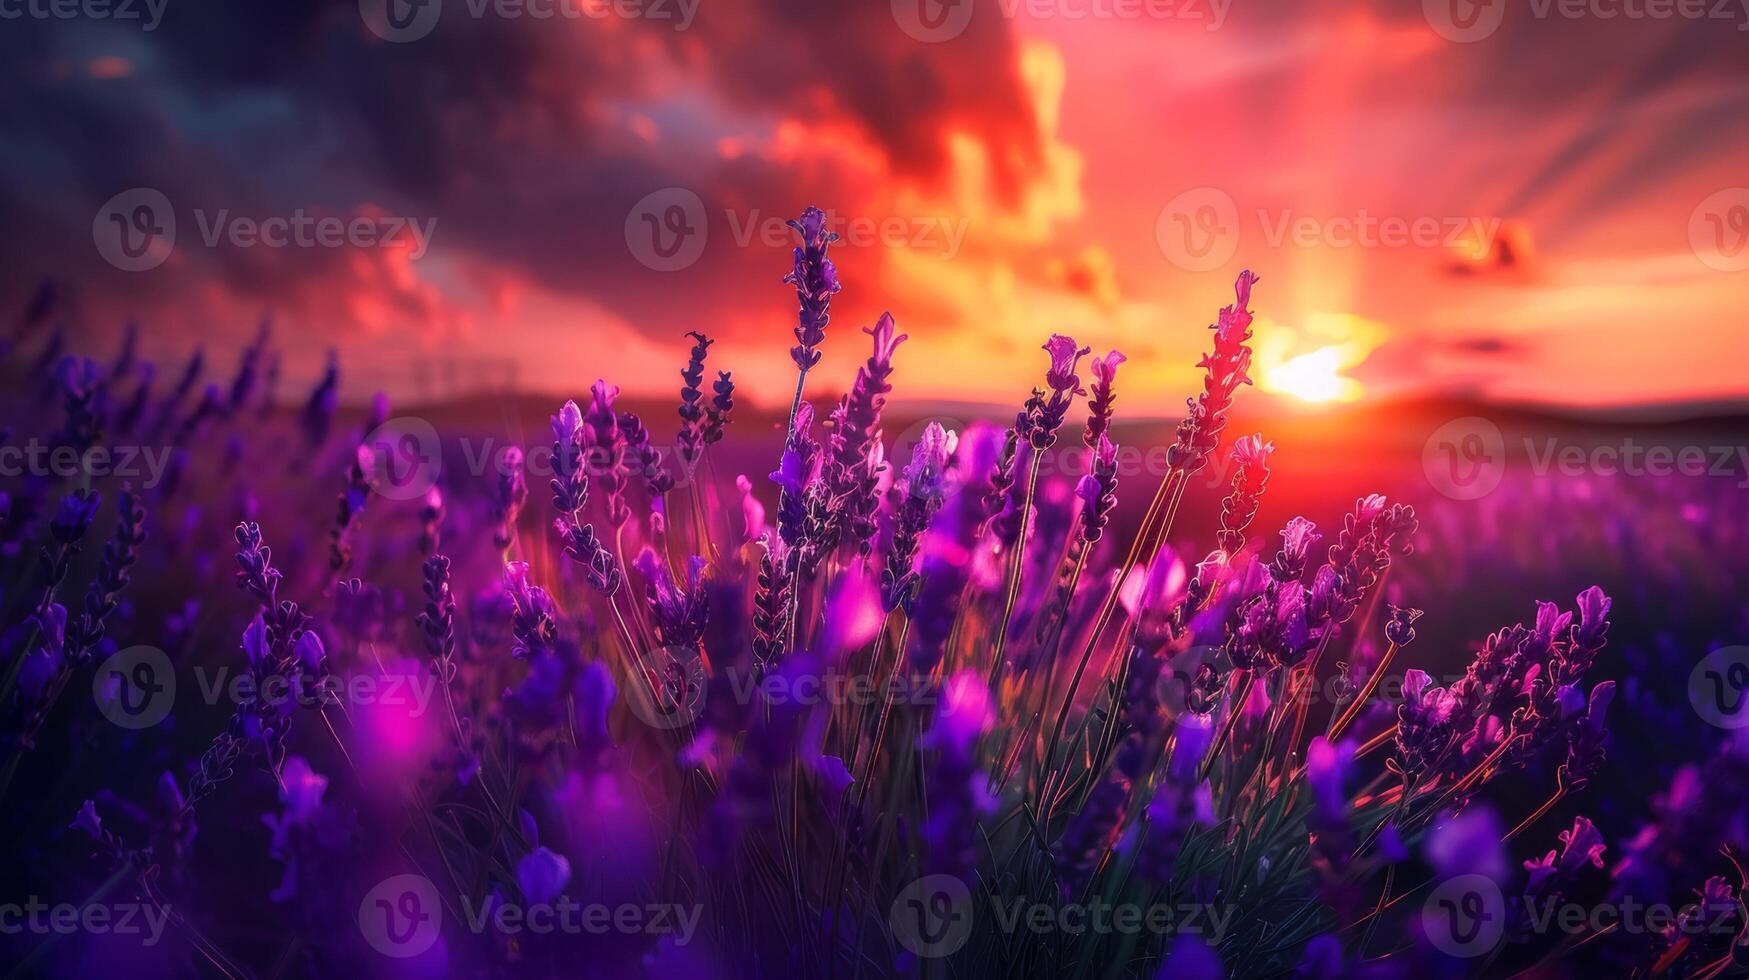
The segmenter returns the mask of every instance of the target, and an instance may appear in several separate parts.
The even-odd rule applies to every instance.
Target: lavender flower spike
[[[1220,310],[1219,322],[1211,327],[1215,332],[1215,349],[1198,363],[1205,370],[1204,391],[1190,405],[1190,410],[1178,428],[1176,444],[1168,451],[1168,466],[1188,474],[1201,470],[1217,445],[1238,385],[1251,383],[1248,372],[1252,353],[1247,343],[1251,336],[1252,314],[1248,308],[1252,287],[1259,279],[1248,270],[1240,272],[1235,288],[1236,303]]]
[[[1041,450],[1051,448],[1074,396],[1085,392],[1076,373],[1081,358],[1090,353],[1091,347],[1077,346],[1074,339],[1055,333],[1042,347],[1050,354],[1051,362],[1046,374],[1046,383],[1050,390],[1048,398],[1033,400],[1028,407],[1025,433],[1034,449]]]
[[[798,220],[788,222],[800,235],[803,243],[793,251],[793,269],[782,281],[795,286],[799,306],[797,327],[794,332],[798,342],[790,353],[799,370],[804,374],[819,362],[820,356],[817,348],[823,342],[828,321],[831,296],[841,289],[834,266],[827,256],[829,245],[838,239],[837,234],[825,230],[826,214],[816,207],[807,207]]]
[[[1120,351],[1113,349],[1103,357],[1093,359],[1089,362],[1095,379],[1089,394],[1089,416],[1083,436],[1084,443],[1090,448],[1096,448],[1101,437],[1108,432],[1113,412],[1115,398],[1113,387],[1118,366],[1128,359]]]

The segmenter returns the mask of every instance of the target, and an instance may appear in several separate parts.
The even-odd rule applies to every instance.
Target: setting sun
[[[1270,370],[1264,380],[1264,387],[1297,397],[1308,402],[1353,401],[1359,397],[1362,389],[1358,382],[1340,375],[1341,362],[1339,349],[1332,346],[1294,357]]]

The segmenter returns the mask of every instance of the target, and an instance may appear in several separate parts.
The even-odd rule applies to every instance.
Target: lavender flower
[[[673,486],[674,476],[665,470],[661,451],[654,446],[649,432],[637,414],[625,412],[619,415],[618,423],[622,440],[625,446],[625,457],[632,466],[632,471],[639,477],[648,496],[654,500],[663,497]]]
[[[916,581],[915,562],[919,542],[945,497],[948,461],[953,454],[957,438],[938,423],[930,422],[913,448],[912,457],[901,476],[901,494],[894,514],[892,537],[881,578],[881,596],[883,608],[890,612],[908,598]]]
[[[1093,454],[1090,472],[1082,476],[1077,483],[1076,494],[1082,500],[1081,521],[1081,539],[1089,545],[1099,541],[1109,520],[1111,511],[1115,507],[1117,478],[1116,457],[1117,447],[1101,432]]]
[[[889,391],[893,352],[908,338],[897,331],[891,314],[883,314],[875,326],[864,330],[873,338],[873,353],[858,371],[854,383],[831,414],[833,425],[825,474],[833,513],[834,532],[840,540],[857,542],[860,555],[871,553],[876,526],[874,516],[880,500],[876,491],[884,467],[878,427]]]
[[[491,516],[494,527],[494,546],[500,550],[508,549],[513,541],[517,522],[527,497],[527,487],[524,476],[524,456],[520,449],[508,446],[502,455],[491,508]]]
[[[808,535],[807,491],[817,478],[819,446],[812,436],[813,408],[804,401],[799,407],[785,443],[779,469],[770,473],[770,479],[780,487],[780,500],[777,519],[778,533],[793,562],[803,561],[803,552],[813,547]]]
[[[801,236],[801,244],[793,252],[793,269],[782,281],[795,287],[799,307],[798,324],[794,332],[798,344],[791,350],[792,359],[803,374],[816,365],[820,357],[817,348],[823,342],[828,323],[831,297],[841,289],[834,266],[827,256],[829,246],[838,239],[837,234],[825,231],[826,214],[818,208],[810,207],[804,210],[799,219],[788,222]]]
[[[1114,348],[1104,356],[1090,360],[1091,370],[1095,379],[1089,394],[1089,416],[1083,436],[1083,442],[1090,449],[1096,448],[1100,440],[1109,430],[1115,403],[1114,382],[1118,367],[1127,360],[1126,356]]]
[[[514,653],[519,659],[532,660],[551,651],[557,639],[558,624],[556,608],[545,590],[530,583],[528,563],[512,561],[505,564],[504,592],[513,601],[512,630],[515,640]]]
[[[1232,454],[1235,467],[1230,493],[1222,502],[1220,530],[1217,535],[1217,547],[1235,556],[1245,541],[1244,533],[1255,515],[1269,476],[1268,459],[1275,449],[1273,443],[1266,442],[1258,434],[1242,437],[1235,442]]]
[[[598,476],[602,493],[605,498],[608,522],[615,527],[622,526],[631,514],[624,497],[624,479],[622,471],[625,447],[613,405],[620,389],[601,379],[592,385],[590,407],[581,430],[587,464]]]
[[[702,433],[703,444],[707,446],[715,444],[722,439],[734,407],[733,397],[735,386],[730,371],[719,371],[717,379],[712,383],[713,393],[711,404],[707,411]]]
[[[1310,549],[1321,536],[1316,531],[1316,525],[1303,517],[1295,516],[1280,533],[1282,545],[1270,567],[1271,575],[1279,582],[1298,582],[1302,577]]]
[[[1091,348],[1083,346],[1078,347],[1072,339],[1063,335],[1053,334],[1043,347],[1050,356],[1050,365],[1045,376],[1050,396],[1041,400],[1036,397],[1028,413],[1026,435],[1033,449],[1042,451],[1052,446],[1075,395],[1086,393],[1076,372],[1081,358],[1090,353]]]
[[[695,342],[691,349],[688,363],[681,373],[684,384],[680,392],[679,414],[682,424],[677,440],[676,452],[684,464],[689,466],[698,460],[705,444],[705,412],[703,386],[706,356],[713,341],[702,333],[695,331],[687,333]]]
[[[1240,273],[1235,287],[1236,303],[1221,310],[1218,323],[1211,327],[1215,332],[1214,350],[1197,365],[1205,370],[1204,390],[1190,405],[1190,410],[1178,428],[1176,443],[1168,450],[1167,465],[1187,476],[1200,470],[1217,445],[1238,386],[1251,383],[1247,374],[1252,353],[1248,345],[1252,315],[1248,308],[1251,290],[1258,278],[1247,270]]]

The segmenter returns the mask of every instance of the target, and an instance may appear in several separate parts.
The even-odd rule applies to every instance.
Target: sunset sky
[[[1191,388],[1206,329],[1242,267],[1258,271],[1259,385],[1309,401],[1462,391],[1500,400],[1603,406],[1745,397],[1749,348],[1749,14],[1648,19],[1615,2],[1266,3],[1243,0],[871,0],[852,3],[625,0],[617,10],[566,0],[575,16],[533,17],[551,4],[445,0],[438,19],[403,30],[383,21],[383,1],[260,5],[162,0],[161,23],[27,18],[0,21],[3,295],[15,310],[44,275],[67,284],[70,326],[88,337],[112,337],[135,315],[150,353],[239,344],[269,310],[290,347],[287,386],[313,379],[329,345],[342,349],[348,397],[442,395],[510,372],[525,389],[576,394],[602,374],[634,393],[670,392],[693,328],[720,338],[712,359],[735,370],[747,398],[777,404],[792,385],[786,218],[816,203],[847,237],[834,251],[843,280],[821,370],[824,388],[841,386],[868,351],[860,329],[888,309],[911,339],[896,358],[903,395],[1015,403],[1041,375],[1049,332],[1125,352],[1129,410],[1170,414]],[[128,272],[104,260],[105,217],[134,188],[157,190],[175,213],[177,241],[156,267]],[[269,247],[233,233],[235,219],[360,218],[380,232],[409,217],[430,239]]]

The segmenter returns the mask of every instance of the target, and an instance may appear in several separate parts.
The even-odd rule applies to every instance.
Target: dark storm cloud
[[[172,0],[156,30],[96,21],[14,21],[0,32],[0,76],[11,95],[0,107],[0,135],[9,147],[0,218],[11,231],[0,249],[13,293],[50,272],[147,308],[218,292],[292,313],[308,294],[339,300],[352,290],[374,289],[373,304],[414,317],[437,317],[432,295],[393,289],[397,278],[381,257],[333,249],[179,249],[173,261],[151,274],[120,274],[97,260],[90,225],[100,204],[127,187],[156,187],[174,203],[182,242],[196,235],[194,210],[260,219],[296,211],[348,216],[364,206],[436,222],[434,248],[484,284],[501,275],[592,300],[666,336],[710,302],[765,297],[781,317],[783,250],[737,247],[723,212],[774,217],[812,203],[855,209],[870,193],[856,174],[828,165],[794,169],[757,155],[719,155],[715,135],[764,131],[783,118],[853,132],[880,152],[887,168],[927,184],[942,174],[944,130],[965,132],[986,146],[1000,192],[1013,192],[1039,160],[1039,137],[1016,77],[1008,27],[991,7],[948,44],[922,44],[899,31],[887,4],[704,3],[685,32],[658,20],[560,20],[474,16],[467,0],[449,0],[432,34],[411,43],[386,43],[366,28],[357,3],[257,4]],[[669,185],[693,189],[705,204],[712,237],[682,292],[635,260],[624,241],[628,210],[644,195]],[[124,77],[94,77],[98,58],[124,59]],[[654,118],[654,141],[628,130],[628,120],[644,112]]]

